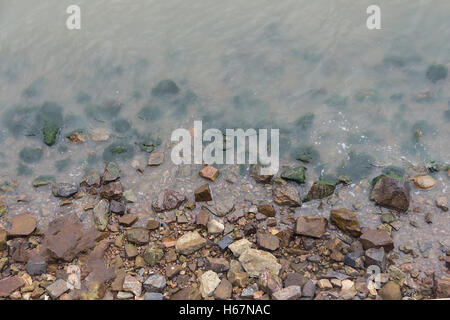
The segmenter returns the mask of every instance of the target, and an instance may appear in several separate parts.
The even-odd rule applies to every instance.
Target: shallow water
[[[106,148],[119,145],[127,148],[119,160],[126,187],[135,190],[143,206],[163,186],[192,192],[202,180],[198,177],[198,166],[176,167],[170,162],[168,145],[172,130],[181,127],[192,128],[194,120],[203,120],[203,128],[280,128],[281,164],[300,164],[293,157],[298,147],[313,146],[321,158],[308,165],[308,182],[312,183],[321,174],[350,175],[355,184],[343,191],[339,205],[350,207],[355,203],[365,203],[358,215],[364,225],[375,227],[379,222],[378,208],[367,202],[368,191],[354,191],[361,179],[371,180],[384,166],[393,165],[406,168],[408,174],[415,174],[432,161],[443,166],[449,163],[450,115],[450,78],[433,83],[425,77],[428,67],[435,63],[450,66],[450,1],[378,1],[382,11],[382,30],[370,31],[366,28],[366,8],[372,1],[325,1],[287,0],[279,2],[265,0],[137,1],[128,2],[116,0],[78,1],[82,11],[82,27],[80,31],[70,31],[65,28],[66,10],[72,1],[48,0],[34,6],[23,0],[0,0],[0,175],[2,181],[17,181],[18,187],[5,198],[11,213],[30,210],[42,216],[42,225],[61,210],[46,186],[35,190],[30,184],[38,175],[54,175],[58,181],[79,182],[86,171],[93,168],[102,170],[109,157]],[[412,227],[407,221],[418,217],[400,217],[407,223],[394,235],[399,244],[416,245],[417,240],[431,242],[435,251],[440,252],[439,239],[448,247],[449,217],[426,201],[438,194],[448,194],[449,175],[445,171],[435,174],[439,184],[431,191],[414,190],[414,206],[421,212],[433,212],[435,222],[429,226],[420,219],[420,229]],[[237,183],[229,184],[223,177],[234,167],[223,167],[224,173],[216,184],[217,197],[233,195],[239,204],[250,194],[261,199],[270,199],[270,192],[245,175]],[[62,127],[55,145],[47,147],[35,127],[38,112],[45,102],[51,102]],[[166,151],[166,162],[158,168],[148,168],[141,176],[131,165],[133,159],[145,168],[148,154],[140,150],[138,144],[149,137],[163,142],[156,150]],[[112,136],[107,142],[70,143],[64,135],[80,128],[87,132],[96,128],[107,128]],[[172,79],[181,90],[167,98],[152,95],[152,89],[163,79]],[[40,148],[43,154],[39,159],[24,161],[20,154],[24,147]],[[418,265],[442,271],[443,265],[435,256]],[[314,203],[304,206],[298,214],[314,213],[325,214]],[[72,208],[87,216],[82,209],[84,202]],[[17,202],[25,194],[29,202]]]

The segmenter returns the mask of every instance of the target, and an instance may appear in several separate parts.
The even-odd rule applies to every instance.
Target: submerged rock
[[[279,205],[287,205],[293,207],[300,207],[302,204],[298,191],[293,187],[288,185],[281,185],[283,186],[278,186],[273,189],[273,201]]]
[[[375,201],[379,205],[402,212],[407,211],[409,207],[410,197],[410,186],[408,181],[401,179],[384,175],[382,175],[374,179],[373,185],[374,185],[370,195],[370,200]]]
[[[417,176],[413,178],[414,183],[416,187],[423,189],[428,189],[426,190],[433,188],[437,181],[430,176],[428,175],[423,175],[421,176]]]
[[[123,194],[123,190],[122,185],[120,181],[115,181],[107,184],[101,187],[100,192],[101,197],[104,198],[111,200],[112,199],[116,199],[116,200],[121,198]]]
[[[40,161],[43,155],[43,150],[40,148],[25,147],[20,151],[19,156],[19,158],[24,162],[30,164],[36,163]]]
[[[291,180],[296,182],[299,184],[301,184],[305,183],[306,179],[306,170],[308,170],[304,167],[302,166],[300,167],[290,168],[284,171],[281,175],[282,178],[287,180]]]
[[[42,175],[44,176],[40,176],[33,180],[32,184],[35,188],[51,184],[55,182],[55,178],[54,176]]]
[[[151,91],[151,95],[157,97],[163,97],[172,96],[178,94],[180,90],[178,86],[177,86],[175,82],[169,79],[168,79],[160,81],[155,87],[153,87]]]
[[[158,196],[152,204],[153,209],[157,212],[167,211],[177,209],[185,200],[186,202],[186,196],[176,191],[172,190],[166,189],[158,195]]]
[[[103,184],[108,183],[114,181],[120,178],[121,171],[117,163],[113,162],[110,162],[106,165],[105,170],[102,179]]]
[[[445,65],[441,64],[434,64],[430,66],[429,66],[426,72],[426,75],[427,79],[434,83],[435,83],[440,80],[447,78],[448,70],[448,69]]]
[[[68,183],[57,183],[59,184],[55,184],[52,188],[52,192],[55,197],[58,197],[67,198],[72,196],[78,192],[78,187],[76,184]]]
[[[312,200],[318,199],[322,199],[331,195],[334,193],[336,187],[335,183],[324,180],[319,180],[312,185],[309,191],[305,200],[309,201]]]

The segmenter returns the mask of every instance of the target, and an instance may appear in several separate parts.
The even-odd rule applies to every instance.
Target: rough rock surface
[[[382,176],[375,179],[375,183],[370,195],[370,199],[378,204],[378,205],[392,209],[402,212],[406,212],[408,210],[410,201],[410,185],[408,181],[401,179],[388,176]]]
[[[330,211],[330,221],[336,225],[339,228],[355,237],[359,237],[361,235],[361,231],[358,219],[356,215],[353,211],[343,208],[338,209]]]
[[[176,245],[176,251],[182,254],[187,255],[188,255],[200,249],[205,246],[206,242],[206,240],[200,236],[199,232],[193,231],[195,232],[189,232],[185,234],[177,240]]]
[[[327,221],[325,218],[316,216],[302,216],[297,219],[296,224],[296,234],[316,238],[321,238],[326,231]]]
[[[281,265],[278,263],[276,258],[272,254],[265,251],[253,249],[250,248],[243,252],[239,257],[239,261],[249,276],[254,277],[258,277],[261,273],[267,269],[273,273],[273,274],[278,275],[281,268]]]

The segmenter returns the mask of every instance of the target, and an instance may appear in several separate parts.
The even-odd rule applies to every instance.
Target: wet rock
[[[284,186],[278,186],[273,189],[273,201],[279,205],[285,205],[293,207],[300,207],[302,204],[299,194],[295,188],[291,186],[287,185],[282,185]]]
[[[138,201],[138,200],[136,196],[132,190],[126,190],[123,192],[123,196],[127,204],[128,203],[134,203]]]
[[[148,265],[153,267],[154,266],[163,258],[164,254],[163,250],[156,245],[152,245],[146,249],[143,255],[143,257],[145,261]]]
[[[366,250],[365,253],[365,266],[368,267],[372,265],[376,265],[376,266],[380,267],[381,271],[385,273],[387,265],[387,260],[383,246],[379,248],[371,248]]]
[[[80,184],[89,187],[96,187],[96,188],[100,187],[101,183],[101,178],[100,173],[96,170],[92,170],[84,177],[82,183]]]
[[[108,130],[101,128],[97,128],[92,130],[89,132],[91,139],[96,142],[104,142],[110,139],[110,134]]]
[[[203,202],[212,201],[212,197],[211,192],[209,185],[210,184],[205,184],[195,190],[194,195],[196,203],[197,202]]]
[[[32,276],[35,276],[40,275],[46,273],[47,268],[47,264],[45,260],[42,256],[38,255],[35,255],[27,262],[26,267],[27,273]]]
[[[147,165],[150,166],[157,166],[161,165],[164,161],[164,153],[162,152],[156,152],[151,154],[150,154]]]
[[[9,234],[10,237],[21,236],[27,236],[31,234],[36,228],[36,220],[33,214],[29,213],[25,213],[14,216],[12,220],[12,225]]]
[[[121,215],[125,213],[126,209],[125,204],[121,202],[115,200],[111,200],[110,205],[110,212],[115,214],[119,214]]]
[[[330,212],[330,221],[336,225],[340,229],[350,234],[355,237],[359,237],[361,235],[361,231],[358,219],[356,215],[353,211],[347,209],[341,208],[340,209],[332,210]]]
[[[448,73],[448,69],[445,65],[441,64],[434,64],[429,66],[426,72],[426,78],[432,82],[435,83],[446,78]]]
[[[94,223],[96,227],[97,230],[101,231],[105,231],[109,221],[109,201],[105,199],[101,199],[94,207],[93,211]]]
[[[362,260],[361,258],[362,254],[358,252],[350,252],[344,256],[344,261],[343,259],[344,264],[353,268],[361,268],[362,266]]]
[[[271,295],[272,295],[276,292],[280,291],[282,288],[282,282],[280,278],[279,277],[268,270],[264,270],[260,275],[258,281],[258,287],[262,289],[265,292]]]
[[[217,288],[215,289],[214,293],[214,297],[219,300],[226,300],[231,298],[232,290],[232,284],[225,278],[221,280],[221,281]]]
[[[157,300],[163,300],[164,297],[163,294],[154,292],[146,292],[144,296],[144,300],[150,301]]]
[[[137,215],[133,214],[125,214],[118,219],[118,223],[127,227],[129,227],[133,225],[138,219]],[[148,227],[147,228],[148,230]]]
[[[257,234],[257,244],[262,248],[268,250],[273,251],[278,249],[280,245],[280,241],[278,237],[269,233],[265,233],[259,232]]]
[[[44,176],[40,176],[33,180],[32,185],[36,188],[54,183],[55,181],[55,180],[54,176],[50,176],[46,175]]]
[[[271,204],[262,204],[264,205],[259,205],[257,209],[258,209],[258,212],[268,217],[275,217],[276,212],[274,206]]]
[[[116,200],[121,198],[123,194],[123,189],[122,185],[120,181],[114,181],[102,186],[100,190],[100,196],[103,198],[111,200],[116,199]]]
[[[133,293],[136,297],[140,296],[142,291],[142,284],[134,277],[130,275],[126,275],[124,279],[123,285],[123,289],[124,291]]]
[[[302,216],[297,219],[296,224],[296,231],[295,229],[296,234],[316,238],[321,238],[326,231],[327,221],[325,218],[316,216]]]
[[[233,211],[235,207],[235,203],[234,199],[219,199],[221,200],[216,200],[211,204],[206,204],[203,208],[207,209],[210,212],[214,215],[218,217],[223,217],[227,215]]]
[[[235,257],[239,257],[242,253],[251,247],[251,242],[244,238],[236,241],[229,245],[228,247],[232,252]]]
[[[409,182],[405,180],[384,175],[374,178],[374,186],[371,192],[370,196],[370,200],[375,201],[378,205],[392,209],[402,212],[407,211],[409,207],[410,197],[410,189]]]
[[[188,255],[200,249],[206,245],[206,241],[205,239],[201,237],[199,233],[195,231],[191,232],[189,232],[185,234],[178,239],[176,243],[176,251],[181,254]]]
[[[302,289],[302,297],[313,299],[315,295],[316,287],[313,281],[312,280],[308,280],[304,285]]]
[[[67,198],[72,196],[78,192],[78,187],[76,184],[66,183],[57,183],[59,184],[55,184],[52,188],[52,192],[55,197],[58,197]]]
[[[270,182],[270,181],[273,177],[273,175],[262,175],[261,173],[262,167],[260,163],[253,165],[250,166],[250,176],[254,178],[256,182],[265,184]]]
[[[126,231],[126,236],[128,241],[135,244],[140,245],[142,245],[148,243],[150,239],[149,236],[149,231],[145,228],[131,228]]]
[[[281,177],[286,180],[289,180],[297,182],[298,184],[302,184],[305,183],[306,179],[306,168],[302,166],[299,167],[291,168],[290,168],[282,172]]]
[[[209,270],[204,273],[201,276],[199,280],[200,282],[200,292],[203,298],[206,298],[212,295],[221,282],[218,276],[214,271]]]
[[[302,294],[300,286],[290,286],[276,292],[271,296],[276,300],[295,300],[301,297]]]
[[[450,298],[450,277],[447,277],[443,279],[438,279],[436,282],[436,290],[437,298]]]
[[[413,178],[414,183],[416,187],[423,189],[429,189],[433,188],[437,181],[430,176],[428,175],[423,175],[421,176],[417,176]]]
[[[152,88],[151,93],[152,96],[157,97],[166,97],[175,95],[179,93],[180,91],[179,87],[177,86],[175,82],[169,79],[164,79],[166,80],[161,80],[156,86]]]
[[[0,297],[8,297],[15,291],[19,289],[25,285],[24,281],[18,277],[16,276],[13,276],[2,279],[0,279]]]
[[[308,193],[306,198],[308,201],[318,199],[322,199],[327,197],[333,194],[337,184],[323,180],[319,180],[312,185]]]
[[[210,215],[209,211],[203,209],[201,210],[200,210],[196,217],[196,223],[197,225],[206,226],[208,225]]]
[[[207,225],[208,233],[211,234],[219,234],[223,232],[225,227],[224,224],[219,221],[215,219],[213,219],[209,221]]]
[[[120,178],[121,171],[117,163],[113,162],[110,162],[106,165],[105,170],[102,179],[103,184],[104,184],[115,181]]]
[[[363,233],[359,239],[365,250],[372,248],[378,248],[383,247],[386,252],[388,252],[394,248],[394,244],[392,238],[387,231],[381,230],[374,230],[370,229]]]
[[[435,198],[436,206],[442,210],[442,211],[447,212],[448,210],[448,200],[446,196],[439,196]]]
[[[201,177],[208,179],[214,182],[218,176],[219,174],[219,170],[209,165],[208,165],[204,167],[199,173]]]
[[[59,279],[57,280],[48,286],[47,285],[46,290],[52,299],[56,299],[69,290],[69,286],[67,282],[66,281],[62,279]]]
[[[186,196],[176,191],[167,189],[165,190],[159,194],[157,198],[152,204],[153,209],[157,212],[168,211],[176,209],[185,201],[186,201]]]
[[[384,300],[401,300],[402,298],[400,287],[398,284],[393,281],[388,281],[378,292],[378,293],[382,298]]]
[[[281,266],[273,255],[267,252],[259,250],[249,248],[242,253],[239,257],[239,261],[249,276],[254,277],[258,277],[266,268],[274,274],[278,276]]]

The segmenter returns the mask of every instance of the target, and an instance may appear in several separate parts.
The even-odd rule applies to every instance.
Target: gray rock
[[[146,291],[149,292],[162,292],[166,285],[166,280],[164,276],[160,274],[156,274],[149,276],[147,280],[145,281],[143,285]]]
[[[302,297],[309,298],[314,298],[316,289],[316,287],[313,281],[312,280],[308,280],[304,285],[302,291]]]
[[[222,251],[223,251],[234,241],[231,237],[227,236],[226,236],[222,238],[217,244]]]
[[[45,273],[47,268],[47,264],[44,258],[40,256],[35,256],[29,260],[26,266],[27,273],[32,276],[35,276],[40,275]]]
[[[145,292],[144,299],[147,300],[163,300],[163,294],[154,292],[147,292],[146,294]]]
[[[52,188],[52,192],[55,197],[61,197],[66,198],[70,197],[78,192],[78,187],[76,184],[66,183],[57,183],[59,184],[55,184]]]
[[[258,290],[258,286],[255,284],[252,285],[248,287],[243,289],[241,295],[242,298],[252,299],[254,295]]]
[[[301,297],[302,293],[300,292],[302,291],[300,286],[290,286],[285,288],[274,293],[272,296],[275,300],[295,300]]]
[[[101,199],[94,207],[93,211],[94,221],[97,230],[101,231],[105,231],[109,221],[109,201],[105,199]]]
[[[379,266],[382,272],[386,271],[387,263],[387,261],[385,251],[383,247],[379,247],[381,248],[371,248],[365,251],[365,266],[368,267],[372,265],[376,265]]]
[[[59,279],[54,282],[46,287],[46,289],[52,299],[56,299],[69,290],[69,288],[68,284],[65,280],[61,279]]]

